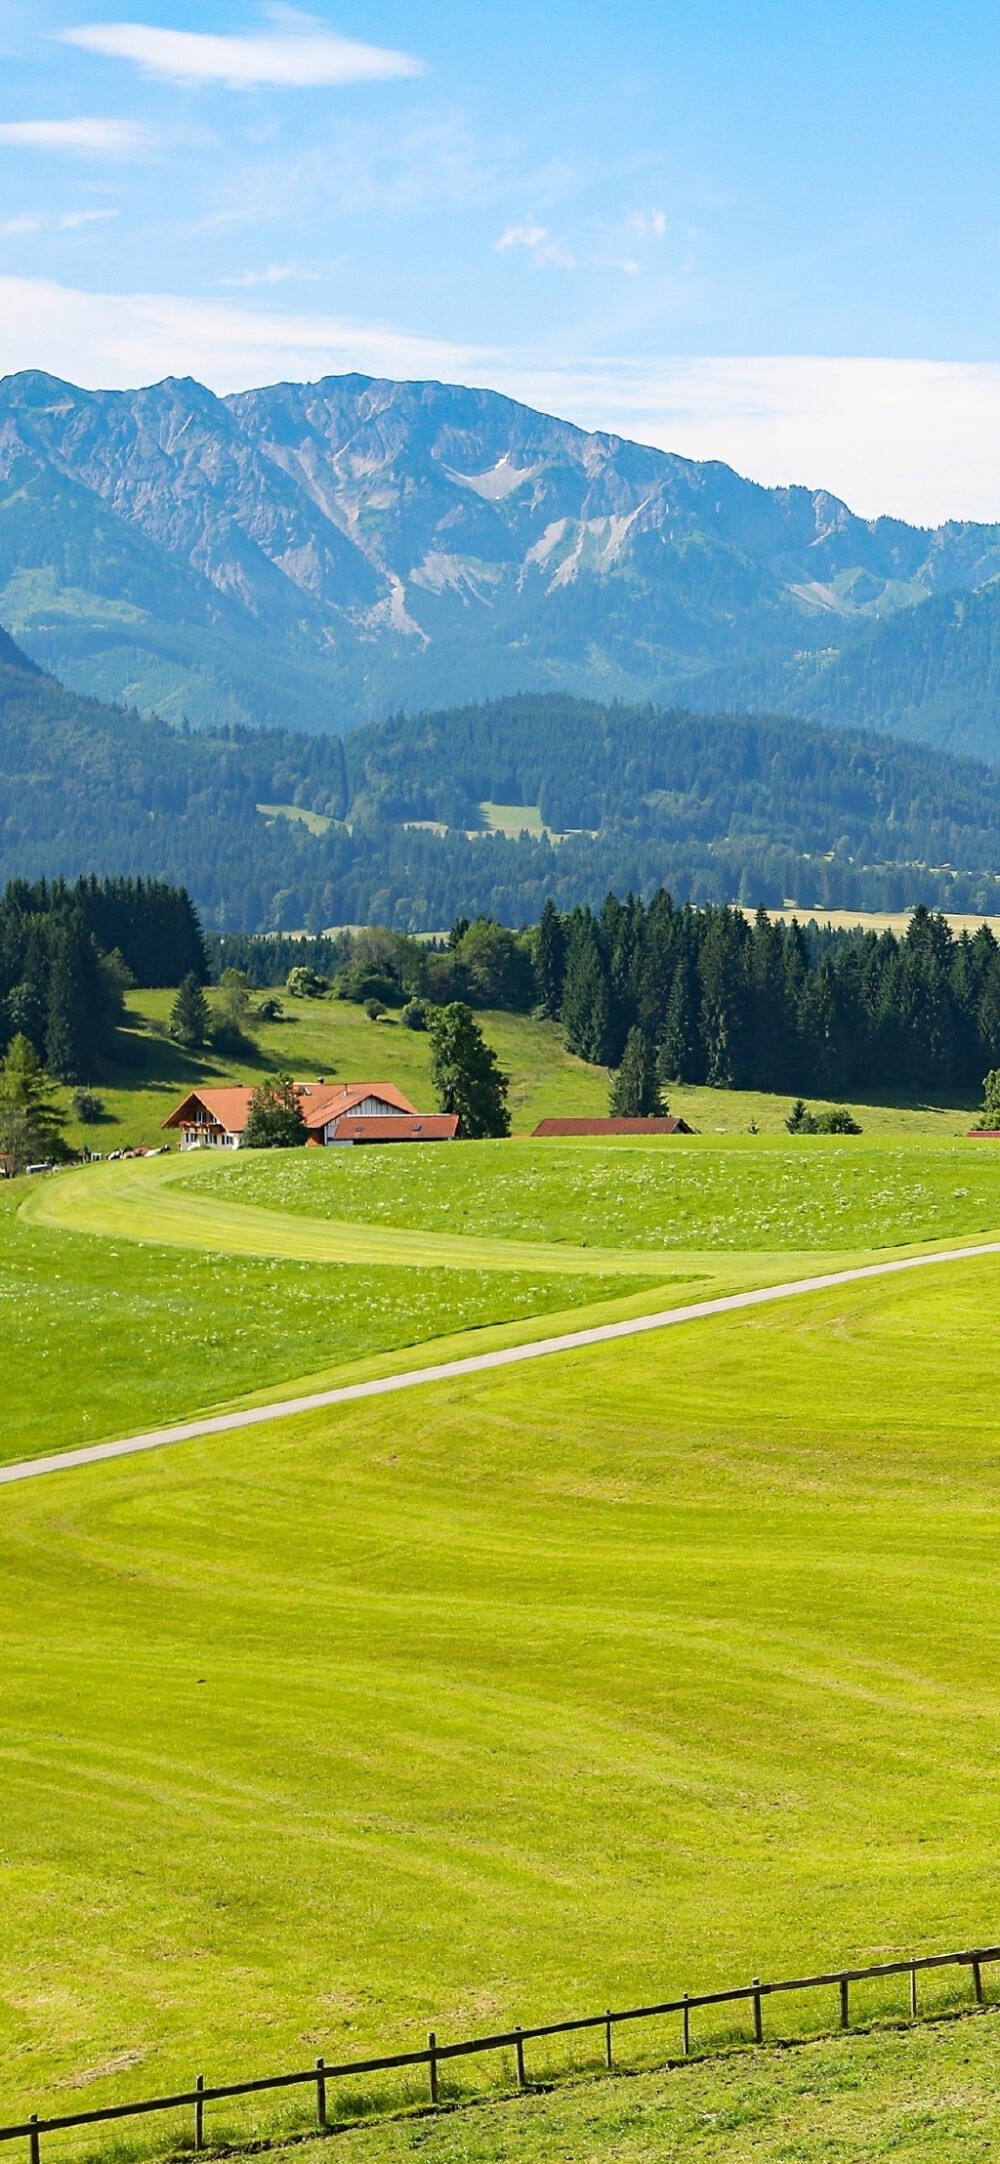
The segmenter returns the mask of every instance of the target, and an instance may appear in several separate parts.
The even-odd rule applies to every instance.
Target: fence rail
[[[188,2107],[194,2108],[195,2149],[204,2147],[204,2108],[210,2102],[306,2085],[315,2086],[318,2127],[327,2127],[327,2084],[372,2074],[422,2067],[428,2069],[430,2102],[438,2103],[440,2065],[465,2057],[500,2050],[514,2050],[519,2087],[526,2086],[524,2046],[532,2041],[600,2029],[605,2032],[605,2065],[613,2066],[612,2034],[616,2025],[677,2014],[682,2018],[682,2054],[691,2054],[691,2014],[700,2009],[743,2003],[752,2005],[755,2042],[763,2042],[763,2000],[783,1993],[837,1987],[841,2027],[849,2027],[849,1992],[853,1983],[904,1975],[910,1979],[910,2016],[917,2018],[917,1974],[947,1967],[970,1968],[976,2004],[984,2003],[982,1967],[1000,1960],[1000,1945],[987,1945],[956,1952],[917,1956],[882,1964],[838,1969],[771,1982],[755,1978],[750,1984],[602,2012],[445,2043],[430,2032],[426,2048],[333,2064],[319,2058],[311,2068],[209,2086],[200,2074],[191,2090],[76,2113],[46,2116],[32,2114],[28,2119],[0,2128],[0,2142],[28,2139],[30,2164],[40,2164],[40,2136],[44,2134]]]

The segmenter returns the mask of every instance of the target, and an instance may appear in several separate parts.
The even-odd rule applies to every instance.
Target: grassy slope
[[[553,2159],[574,2159],[576,2164],[673,2164],[696,2155],[700,2164],[760,2164],[760,2159],[795,2159],[797,2164],[856,2164],[859,2158],[905,2164],[986,2164],[1000,2139],[1000,2020],[990,2016],[818,2041],[791,2052],[738,2053],[724,2060],[610,2080],[583,2080],[548,2093],[482,2104],[477,2109],[380,2125],[340,2135],[337,2153],[343,2164],[394,2164],[419,2156],[427,2164],[552,2164]]]
[[[112,1119],[89,1130],[70,1122],[69,1139],[105,1151],[122,1145],[162,1143],[161,1121],[191,1086],[235,1080],[254,1082],[264,1073],[283,1067],[301,1078],[322,1075],[343,1080],[384,1078],[396,1081],[423,1110],[433,1107],[429,1038],[392,1023],[371,1024],[361,1009],[344,1002],[286,1002],[287,1016],[274,1024],[257,1024],[258,1054],[251,1062],[191,1057],[162,1034],[174,995],[166,991],[142,991],[129,995],[130,1027],[121,1040],[126,1057],[103,1076],[91,1077],[105,1100]],[[608,1109],[608,1079],[604,1070],[590,1067],[566,1053],[559,1026],[501,1013],[479,1017],[511,1080],[510,1097],[515,1132],[526,1133],[544,1116],[602,1116]],[[790,1100],[761,1094],[680,1087],[671,1092],[671,1107],[701,1131],[739,1133],[754,1119],[762,1132],[781,1132]],[[963,1134],[968,1127],[972,1105],[861,1105],[859,1115],[867,1133]]]
[[[190,1178],[192,1193],[304,1217],[357,1220],[372,1228],[399,1226],[440,1234],[588,1245],[596,1249],[798,1250],[878,1247],[980,1232],[1000,1226],[1000,1155],[965,1139],[931,1148],[922,1140],[786,1137],[675,1139],[652,1145],[489,1143],[453,1150],[370,1150],[247,1154],[214,1161],[197,1160]]]
[[[302,1376],[322,1376],[345,1365],[472,1329],[474,1346],[487,1326],[576,1308],[630,1292],[629,1278],[546,1277],[522,1272],[452,1271],[445,1274],[328,1263],[320,1273],[307,1262],[193,1252],[37,1226],[16,1215],[23,1187],[0,1188],[0,1314],[4,1344],[0,1460],[8,1462],[184,1418]]]
[[[6,1491],[0,1518],[5,1696],[4,2099],[9,2110],[58,2092],[82,2104],[172,2081],[389,2043],[735,1978],[959,1943],[995,1932],[1000,1751],[1000,1625],[994,1595],[1000,1519],[995,1412],[1000,1356],[988,1319],[1000,1294],[1000,1263],[986,1258],[942,1272],[811,1297],[800,1303],[418,1393],[401,1405],[374,1401]],[[536,2146],[525,2155],[587,2155],[581,2128]],[[671,2153],[654,2124],[624,2156]]]

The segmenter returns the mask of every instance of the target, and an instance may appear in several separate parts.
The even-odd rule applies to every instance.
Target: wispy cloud
[[[425,338],[383,325],[327,316],[254,309],[223,300],[204,300],[165,294],[114,295],[85,292],[51,280],[0,276],[0,374],[39,367],[92,388],[128,386],[160,379],[166,374],[191,374],[220,393],[281,380],[300,380],[354,371],[393,378],[444,377],[460,381],[482,373],[485,355],[473,347]]]
[[[66,232],[78,230],[96,222],[117,218],[120,214],[117,208],[72,211],[56,215],[40,213],[24,213],[0,223],[0,238],[21,236],[41,232]]]
[[[494,245],[497,253],[506,253],[516,249],[525,249],[538,266],[550,266],[571,270],[577,268],[577,260],[559,239],[554,236],[534,219],[530,218],[520,223],[509,225],[500,235]]]
[[[0,143],[20,148],[30,148],[88,156],[123,158],[133,156],[150,147],[153,139],[148,130],[139,124],[113,119],[78,118],[53,120],[43,119],[0,123]]]
[[[251,36],[180,31],[135,23],[97,23],[62,32],[63,41],[105,56],[134,62],[147,73],[177,81],[219,83],[231,88],[273,86],[292,87],[336,86],[360,82],[414,76],[423,72],[423,63],[414,56],[303,27],[290,34]]]
[[[662,210],[631,211],[625,221],[627,230],[638,239],[645,240],[661,241],[666,238],[668,227],[667,215]]]
[[[221,288],[232,288],[247,289],[264,286],[271,287],[288,282],[319,282],[326,275],[322,267],[291,262],[283,264],[272,264],[261,270],[248,270],[240,274],[220,279],[218,283]]]
[[[572,367],[496,365],[489,380],[509,394],[591,428],[608,430],[697,460],[723,460],[762,484],[827,488],[867,518],[889,513],[926,526],[954,517],[1000,522],[1000,364],[802,355],[666,358],[652,354],[642,359],[591,359]]]

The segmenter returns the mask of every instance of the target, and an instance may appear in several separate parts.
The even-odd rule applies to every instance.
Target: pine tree
[[[562,1003],[562,1017],[568,1049],[592,1064],[610,1065],[614,1050],[610,995],[593,922],[589,912],[583,912],[572,930],[568,951]]]
[[[495,1051],[486,1044],[471,1009],[462,1002],[454,1002],[434,1013],[430,1019],[431,1053],[431,1076],[442,1111],[458,1115],[463,1136],[470,1139],[505,1136],[510,1130],[510,1117],[507,1105],[508,1078],[500,1068]]]
[[[172,1006],[169,1025],[170,1033],[177,1042],[192,1049],[203,1046],[207,1040],[210,1024],[210,1012],[203,988],[193,972],[189,972],[180,985]]]
[[[561,1010],[566,963],[566,937],[564,923],[552,900],[548,899],[544,905],[537,929],[534,956],[534,966],[538,1003],[542,1016],[558,1020]]]
[[[609,1100],[609,1110],[613,1117],[637,1118],[662,1116],[667,1111],[660,1090],[654,1049],[650,1040],[638,1026],[629,1031],[620,1066],[613,1079]]]
[[[0,1153],[12,1160],[15,1172],[23,1170],[27,1164],[38,1161],[65,1160],[69,1152],[60,1132],[66,1121],[56,1106],[54,1085],[45,1073],[29,1040],[21,1033],[12,1040],[0,1071]]]
[[[659,1071],[665,1081],[699,1082],[704,1078],[698,1027],[697,1003],[692,981],[693,972],[687,956],[682,954],[675,972],[666,1011],[666,1018],[660,1046]]]

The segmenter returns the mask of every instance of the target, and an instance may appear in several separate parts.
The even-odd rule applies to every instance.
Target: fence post
[[[849,2025],[849,1978],[845,1975],[840,1978],[840,2025],[845,2030]]]
[[[33,2112],[30,2116],[31,2122],[31,2129],[29,2137],[30,2159],[30,2164],[39,2164],[40,2154],[40,2138],[38,2130],[38,2114]]]
[[[521,2026],[516,2024],[515,2031],[515,2044],[518,2085],[522,2090],[525,2086],[525,2070],[523,2040]]]
[[[612,2042],[612,2021],[611,2010],[608,2008],[606,2019],[606,2067],[610,2071],[613,2065]]]
[[[196,2097],[195,2110],[195,2149],[201,2151],[204,2146],[204,2103],[200,2093]],[[203,2075],[199,2073],[195,2085],[197,2093],[203,2091],[205,2084]]]
[[[981,1966],[978,1959],[973,1959],[972,1968],[975,1998],[978,2005],[983,2003],[983,1994]]]
[[[436,2050],[436,2032],[430,2031],[428,2037],[430,2102],[435,2105],[438,2103],[438,2072]]]
[[[686,1992],[683,1996],[683,2051],[685,2056],[690,2055],[690,2019],[689,1996]]]
[[[917,1973],[916,1964],[912,1963],[910,1970],[910,2008],[911,2018],[916,2019],[918,2010],[917,1997]]]
[[[316,2060],[317,2114],[318,2127],[322,2130],[327,2129],[325,2062],[322,2056]]]
[[[755,2042],[760,2045],[763,2041],[762,2008],[762,2001],[759,1978],[753,1978],[754,2032]]]

